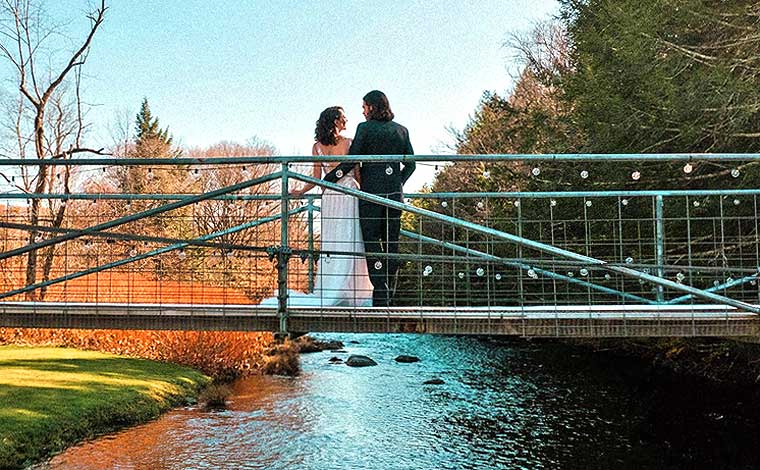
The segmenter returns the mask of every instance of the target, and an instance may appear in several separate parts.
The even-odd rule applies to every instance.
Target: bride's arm
[[[293,191],[293,195],[297,196],[301,196],[313,188],[316,185],[312,183],[307,183],[299,189]],[[322,175],[321,174],[321,162],[314,162],[312,166],[312,172],[311,176],[316,179],[320,179]],[[315,143],[312,149],[312,155],[314,156],[318,155],[317,148]]]

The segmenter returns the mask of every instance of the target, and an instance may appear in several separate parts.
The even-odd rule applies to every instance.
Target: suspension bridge
[[[5,175],[21,167],[43,172],[51,179],[48,193],[34,193],[10,182],[2,188],[0,226],[3,236],[0,327],[231,330],[289,332],[313,331],[514,335],[534,337],[759,336],[760,332],[758,194],[750,185],[760,155],[739,154],[563,155],[480,155],[362,156],[362,161],[417,161],[455,164],[484,190],[406,194],[402,203],[312,178],[305,167],[329,157],[283,156],[211,158],[86,158],[37,161],[22,159],[0,161]],[[393,307],[349,307],[325,303],[306,307],[289,304],[287,292],[313,290],[318,258],[365,255],[359,252],[333,252],[321,249],[320,194],[291,195],[293,186],[308,183],[402,211],[403,223],[398,259],[401,264]],[[71,171],[78,183],[57,188],[55,181],[60,171]],[[161,188],[165,192],[124,190],[126,181],[140,180],[143,188]],[[620,164],[616,182],[601,171],[601,165]],[[660,189],[646,179],[694,189]],[[278,298],[274,305],[259,303],[275,292]],[[501,170],[522,184],[506,184]],[[524,190],[538,184],[540,191]]]

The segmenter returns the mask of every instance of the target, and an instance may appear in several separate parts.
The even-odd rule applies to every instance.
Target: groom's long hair
[[[371,107],[371,111],[368,115],[369,120],[388,121],[393,120],[395,116],[390,107],[388,99],[384,93],[378,90],[373,90],[366,94],[363,99],[365,103]]]

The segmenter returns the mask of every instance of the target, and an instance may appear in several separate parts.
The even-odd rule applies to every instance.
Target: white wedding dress
[[[288,306],[324,307],[331,306],[341,306],[354,307],[371,306],[373,289],[368,273],[364,251],[364,246],[360,224],[357,198],[325,188],[321,200],[321,255],[318,261],[314,291],[309,294],[288,289]],[[353,170],[337,181],[338,185],[354,189],[360,189]],[[261,305],[274,306],[278,304],[276,291],[275,295],[264,300]],[[319,163],[322,167],[322,176],[329,170],[325,163]],[[332,252],[358,253],[356,255],[328,254]]]

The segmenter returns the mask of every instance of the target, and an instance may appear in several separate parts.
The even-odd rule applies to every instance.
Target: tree
[[[574,104],[579,124],[585,129],[589,140],[583,150],[591,152],[756,152],[760,149],[760,45],[757,2],[750,0],[726,2],[707,2],[700,0],[563,0],[563,14],[573,46],[571,54],[576,72],[563,83],[568,99]]]
[[[188,251],[188,255],[199,269],[193,271],[199,280],[212,281],[217,284],[231,285],[244,290],[253,298],[262,298],[270,295],[275,285],[276,278],[273,265],[262,251],[248,251],[193,249]],[[221,231],[266,217],[280,214],[279,200],[247,200],[241,198],[235,199],[202,201],[193,208],[192,229],[195,236]],[[268,164],[234,165],[199,167],[190,170],[197,192],[206,192],[270,174],[278,170],[278,165]],[[254,137],[243,143],[222,141],[203,148],[191,148],[186,151],[188,156],[197,158],[220,157],[244,157],[276,155],[277,151],[273,145]],[[264,225],[223,235],[214,239],[215,242],[232,245],[244,245],[252,248],[276,245],[280,232],[279,220]],[[279,181],[273,181],[252,187],[230,196],[247,196],[276,194],[279,189]],[[302,219],[293,217],[289,227],[292,238],[307,231]]]
[[[544,22],[536,25],[529,35],[513,35],[507,45],[515,51],[517,60],[523,67],[516,79],[514,88],[505,96],[494,92],[485,92],[473,116],[462,131],[451,129],[455,151],[460,154],[529,153],[560,153],[575,152],[583,143],[583,133],[574,123],[571,105],[563,99],[562,81],[574,71],[569,61],[569,46],[564,27],[557,22]],[[444,168],[437,177],[432,189],[438,191],[463,191],[476,190],[501,191],[512,190],[527,183],[530,169],[523,164],[511,163],[486,163],[478,165],[457,164]],[[487,179],[482,174],[490,174]]]
[[[160,129],[158,117],[153,117],[149,106],[147,98],[144,98],[139,112],[136,117],[135,126],[135,140],[134,155],[141,158],[156,158],[179,157],[183,153],[178,149],[173,149],[172,138],[169,133],[168,127],[164,129]]]
[[[188,182],[186,169],[167,166],[148,167],[122,166],[111,170],[109,179],[121,191],[127,193],[166,193],[179,192],[187,186]],[[128,158],[175,158],[182,156],[182,150],[173,146],[173,140],[169,133],[168,128],[162,129],[159,125],[159,119],[152,114],[147,98],[144,98],[139,111],[135,116],[134,125],[135,133],[131,145],[115,142],[116,145],[124,147],[124,156]],[[125,129],[116,133],[123,134],[119,140],[128,139]]]
[[[759,12],[755,1],[724,2],[637,0],[563,0],[562,35],[540,25],[530,36],[514,37],[511,44],[524,66],[514,87],[505,97],[492,93],[486,94],[464,131],[453,134],[459,153],[542,153],[757,152],[760,145],[760,36],[756,35]],[[535,165],[506,164],[454,165],[441,171],[432,186],[432,191],[527,191],[757,187],[760,182],[758,164],[742,164],[737,168],[709,162],[697,162],[685,172],[683,163],[665,164],[644,160],[637,162],[554,163],[545,161]],[[523,224],[519,231],[529,239],[541,240],[545,230],[553,225],[539,222],[562,218],[564,243],[582,245],[587,233],[602,233],[612,214],[617,214],[616,201],[599,200],[590,205],[560,203],[554,214],[545,200],[522,200],[519,208],[522,220],[540,221],[534,225]],[[515,232],[516,205],[490,201],[486,210],[457,202],[457,216],[490,223],[508,232]],[[691,207],[691,240],[711,240],[715,230],[711,222],[740,209],[701,199]],[[675,240],[685,232],[686,205],[674,204],[667,207],[666,239]],[[693,242],[690,253],[707,264],[722,265],[713,247]],[[652,204],[628,204],[625,217],[632,221],[652,219]],[[748,239],[755,227],[729,224],[723,236],[737,240]],[[604,259],[621,259],[619,254],[603,241],[595,254]],[[684,259],[687,245],[669,247],[667,255],[676,263]],[[651,247],[633,248],[636,260],[653,261]],[[492,248],[500,256],[516,256],[508,247]],[[443,232],[432,223],[421,224],[431,234]],[[452,211],[429,201],[424,205],[439,211]],[[454,232],[454,239],[474,241],[464,233]],[[740,241],[730,249],[742,251]],[[637,226],[639,230],[652,231],[652,227]],[[577,221],[589,220],[587,227]]]
[[[9,62],[15,74],[14,82],[19,94],[11,117],[16,140],[18,156],[23,159],[29,154],[27,150],[30,145],[33,149],[33,156],[38,160],[70,158],[73,154],[89,153],[103,154],[102,150],[83,147],[81,141],[85,127],[80,94],[81,70],[86,61],[95,35],[104,20],[107,8],[105,0],[86,17],[90,20],[89,32],[78,48],[72,52],[58,65],[55,51],[45,56],[47,44],[57,32],[55,27],[45,26],[42,5],[32,0],[4,0],[0,6],[0,57]],[[21,184],[16,183],[16,174],[0,174],[6,182],[25,192],[39,194],[58,189],[68,195],[71,175],[68,168],[59,170],[42,163],[33,171],[23,166],[17,172]],[[27,254],[26,271],[26,285],[36,283],[38,274],[38,250],[32,250]],[[66,204],[49,201],[48,208],[52,226],[60,227],[66,213]],[[37,226],[42,220],[41,199],[32,198],[28,214],[30,225]],[[51,247],[46,250],[43,278],[48,279],[55,247]],[[31,230],[28,239],[30,244],[41,239],[40,231]],[[38,293],[40,299],[44,297],[45,289]],[[28,293],[27,298],[34,299],[35,293]]]
[[[574,71],[563,80],[564,99],[572,105],[574,119],[587,138],[580,151],[594,153],[757,153],[760,149],[760,37],[756,32],[760,13],[756,1],[708,2],[697,0],[591,0],[585,1],[565,0],[562,11],[572,46],[570,56]],[[696,160],[685,172],[683,163],[664,164],[644,158],[631,164],[601,163],[588,168],[592,175],[584,181],[577,177],[578,171],[566,171],[568,188],[613,189],[726,189],[757,188],[760,183],[760,165],[753,162],[722,163]],[[710,242],[716,237],[712,221],[726,221],[741,213],[742,209],[715,197],[695,199],[690,210],[683,200],[665,206],[665,216],[672,221],[666,228],[665,237],[670,240],[685,239],[687,210],[692,221],[690,231],[692,243],[672,246],[668,251],[673,260],[684,260],[688,253],[703,264],[719,268],[724,265],[723,255],[741,252],[743,244],[754,243],[754,224],[727,224],[720,236],[733,241],[717,254]],[[626,211],[633,218],[651,218],[651,208],[643,206],[636,211],[629,206]],[[753,260],[743,259],[735,263],[750,269],[757,269]],[[595,203],[594,210],[603,214],[613,209]],[[636,172],[642,176],[639,181],[630,177]]]
[[[174,145],[168,128],[161,128],[158,118],[151,111],[147,98],[143,98],[139,111],[130,118],[131,113],[125,111],[118,114],[111,126],[114,153],[125,159],[135,158],[173,159],[182,156],[182,149]],[[100,192],[115,192],[140,195],[157,194],[179,194],[192,192],[198,184],[185,166],[171,165],[139,166],[119,165],[107,169],[104,178],[92,182],[89,189]],[[192,233],[192,219],[193,207],[185,207],[147,219],[140,219],[125,225],[124,230],[136,234],[175,238],[189,237]],[[135,200],[116,200],[108,202],[105,216],[114,218],[151,209],[171,202],[157,198],[151,199],[135,198]],[[173,269],[171,263],[164,262],[162,257],[156,257],[136,263],[141,270],[152,269],[158,278]],[[110,249],[118,251],[120,255],[137,252],[135,244],[116,243]]]
[[[505,94],[485,92],[474,114],[462,131],[450,129],[454,141],[453,148],[459,154],[561,153],[576,151],[584,138],[572,119],[572,107],[563,100],[562,80],[573,71],[569,61],[569,47],[563,26],[557,22],[538,23],[528,35],[514,35],[507,44],[513,50],[523,68],[516,78],[514,88]],[[503,192],[529,189],[536,181],[528,164],[514,162],[457,162],[442,169],[429,189],[433,192]],[[422,207],[510,232],[514,232],[515,207],[510,201],[495,199],[481,207],[482,201],[467,199],[446,202],[447,206],[442,206],[441,201],[431,199],[416,202]],[[466,240],[470,248],[488,251],[494,246],[487,237],[470,231],[448,227],[441,223],[423,220],[415,216],[406,216],[404,221],[407,228],[437,239]],[[402,273],[401,290],[430,292],[439,278],[434,276],[419,277],[418,266],[407,265]],[[458,280],[458,272],[443,279],[443,289],[453,293],[453,283],[471,285],[469,297],[484,290],[484,277],[474,275]],[[493,254],[508,257],[517,257],[515,247],[501,244]],[[443,255],[451,253],[429,245],[423,245],[415,248],[431,255]],[[452,263],[445,262],[430,266],[436,274],[452,268]]]

